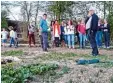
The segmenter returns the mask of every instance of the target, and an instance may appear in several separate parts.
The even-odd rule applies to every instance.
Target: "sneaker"
[[[97,56],[99,54],[92,54],[93,56]]]
[[[9,45],[9,47],[12,47],[12,45]]]
[[[33,47],[38,47],[35,45],[33,45]]]
[[[69,46],[69,49],[71,49],[71,46]]]
[[[18,48],[18,46],[15,46],[15,48]]]
[[[108,50],[110,47],[107,47]]]
[[[73,49],[75,49],[75,46],[72,46]]]
[[[32,47],[30,44],[29,47]]]
[[[44,52],[48,52],[48,50],[47,49],[43,49]]]

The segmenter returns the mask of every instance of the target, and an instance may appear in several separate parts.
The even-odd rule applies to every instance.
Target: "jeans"
[[[86,35],[81,33],[79,33],[80,43],[80,48],[86,47],[85,46]]]
[[[110,33],[109,35],[108,31],[104,31],[103,33],[105,45],[107,47],[109,47],[110,43]]]
[[[95,38],[96,36],[96,31],[91,31],[90,34],[90,42],[92,49],[92,54],[96,56],[97,54],[98,56],[98,50]]]
[[[18,47],[18,39],[16,38],[11,37],[10,40],[10,47],[11,47],[13,43],[15,47]]]
[[[100,46],[98,47],[102,46],[102,31],[97,31],[96,36],[96,42],[97,46]]]
[[[11,37],[10,40],[10,47],[11,47],[13,43],[15,46],[15,42],[13,37]]]
[[[2,39],[2,43],[6,43],[7,41],[7,39]]]
[[[47,51],[48,45],[48,33],[46,32],[42,32],[42,36],[43,46],[43,50],[46,51]]]
[[[74,48],[74,42],[75,44],[74,39],[74,34],[68,34],[67,37],[68,41],[68,45],[69,47],[73,46]]]
[[[69,44],[68,43],[67,35],[64,35],[65,40],[65,44]]]
[[[78,32],[76,33],[77,39],[77,43],[80,43],[79,33]]]

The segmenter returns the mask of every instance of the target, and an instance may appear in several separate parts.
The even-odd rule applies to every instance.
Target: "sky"
[[[15,7],[10,9],[11,13],[10,12],[8,17],[12,20],[21,20],[22,18],[21,17],[21,13],[20,9],[22,8],[19,7]],[[44,12],[39,12],[38,14],[38,18],[37,19],[39,20],[41,16],[42,16]],[[12,12],[12,10],[13,10],[13,11]]]
[[[18,6],[10,8],[10,12],[8,17],[12,20],[19,20],[19,22],[22,18],[21,15],[20,8],[21,7]],[[45,13],[41,11],[38,13],[38,17],[37,20],[39,21],[41,17],[41,16]],[[100,11],[99,10],[97,15],[100,17],[104,16],[102,15],[104,14]],[[34,20],[33,17],[32,20]]]

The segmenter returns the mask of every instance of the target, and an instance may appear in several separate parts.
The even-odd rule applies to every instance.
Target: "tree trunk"
[[[105,5],[106,7],[106,2],[104,0],[104,20],[106,17],[106,10]]]
[[[37,19],[38,13],[38,11],[39,7],[37,6],[35,18],[35,28],[36,26]]]

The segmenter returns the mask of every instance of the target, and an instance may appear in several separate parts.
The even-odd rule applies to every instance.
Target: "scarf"
[[[86,24],[86,30],[90,28],[91,26],[92,15],[88,20]]]

